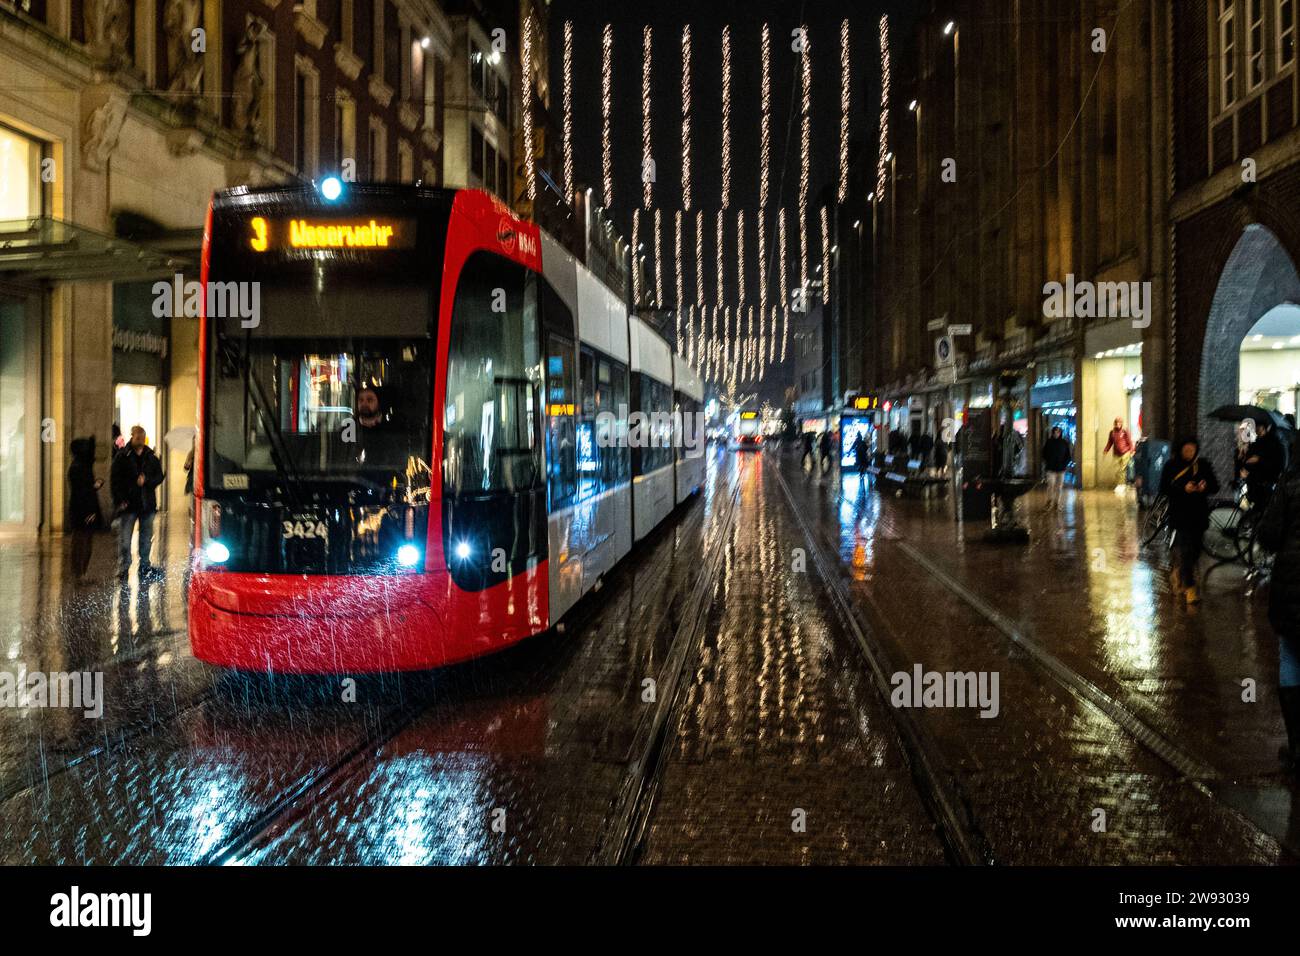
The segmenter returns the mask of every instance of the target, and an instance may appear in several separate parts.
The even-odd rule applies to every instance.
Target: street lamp
[[[953,33],[955,26],[955,22],[950,20],[946,24],[943,29],[943,34],[946,36],[950,35]]]

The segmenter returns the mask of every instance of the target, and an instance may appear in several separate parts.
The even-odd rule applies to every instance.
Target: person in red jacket
[[[1102,455],[1113,454],[1115,494],[1122,496],[1126,492],[1128,464],[1133,455],[1134,445],[1129,432],[1124,426],[1123,419],[1117,416]]]

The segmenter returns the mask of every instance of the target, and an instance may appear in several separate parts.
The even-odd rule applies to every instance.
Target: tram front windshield
[[[218,324],[211,353],[210,482],[215,489],[252,488],[270,483],[289,485],[335,481],[376,490],[405,486],[420,473],[427,475],[431,444],[431,405],[434,341],[427,332],[432,305],[429,291],[416,287],[377,287],[373,285],[351,289],[333,288],[328,301],[281,286],[263,289],[262,314],[257,328],[244,329],[229,321]],[[349,324],[357,326],[355,334],[343,334]]]

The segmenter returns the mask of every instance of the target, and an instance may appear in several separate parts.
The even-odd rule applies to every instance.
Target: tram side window
[[[626,441],[628,408],[628,371],[626,366],[614,360],[601,357],[597,361],[596,407],[600,422],[597,427],[598,450],[601,457],[601,472],[606,487],[628,482],[631,477],[631,454]]]
[[[675,456],[678,461],[696,455],[691,450],[701,447],[695,443],[703,441],[703,426],[698,420],[701,406],[698,401],[682,393],[677,393],[677,410],[678,414],[675,418],[675,425],[679,431],[675,443]],[[687,442],[691,443],[689,448]]]
[[[646,475],[672,463],[672,423],[673,397],[671,388],[647,375],[643,374],[640,379],[640,409],[645,416],[642,424],[640,473]]]
[[[630,454],[626,441],[627,417],[627,370],[625,366],[584,346],[579,358],[580,386],[582,395],[581,412],[577,426],[577,467],[580,501],[631,479]]]
[[[574,344],[572,339],[549,331],[546,336],[545,358],[547,421],[547,454],[550,497],[549,510],[553,512],[572,505],[576,499],[577,485],[576,449],[577,441],[575,425],[577,414],[574,377]]]
[[[444,483],[452,494],[516,493],[536,488],[541,481],[538,319],[535,276],[523,267],[482,251],[469,258],[459,279],[451,321],[444,431]]]

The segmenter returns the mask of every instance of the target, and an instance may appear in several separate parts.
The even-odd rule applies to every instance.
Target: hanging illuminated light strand
[[[682,40],[682,184],[683,208],[688,212],[691,208],[691,79],[691,31],[689,24],[683,27]]]
[[[738,358],[739,352],[739,325],[740,321],[739,308],[735,310],[736,316],[736,333],[729,339],[736,344],[727,355],[729,388],[734,393],[736,389],[739,362]],[[728,306],[727,312],[729,320],[733,310]],[[727,327],[730,333],[730,320]]]
[[[785,210],[782,208],[779,212],[778,234],[780,271],[779,282],[782,303],[781,308],[783,320],[781,342],[781,360],[784,361],[786,353],[786,339],[788,335],[790,302],[789,298],[787,278],[787,247]]]
[[[830,247],[828,213],[827,207],[823,205],[820,211],[822,259],[822,302],[829,302],[830,286]]]
[[[769,26],[765,23],[762,28],[761,47],[761,116],[760,139],[760,209],[767,209],[769,195],[770,161],[771,93],[770,60],[770,37]]]
[[[675,216],[675,283],[676,293],[675,308],[677,319],[677,338],[676,343],[679,352],[686,355],[686,351],[683,347],[683,318],[684,300],[682,266],[682,210],[677,210]]]
[[[572,64],[573,42],[573,21],[566,21],[564,25],[563,42],[563,71],[562,94],[563,124],[563,165],[564,189],[567,203],[572,204],[574,199],[572,123]]]
[[[841,54],[840,141],[839,159],[840,171],[837,201],[842,204],[847,200],[849,172],[848,168],[849,152],[850,112],[851,99],[850,42],[849,19],[844,19],[841,24],[840,33]]]
[[[652,188],[655,177],[651,143],[651,99],[652,35],[651,27],[647,25],[643,29],[642,98],[642,160],[643,206],[649,210],[652,202]]]
[[[741,364],[741,377],[745,378],[747,356],[746,339],[741,333],[740,326],[745,313],[745,278],[744,213],[743,209],[737,209],[737,271],[738,283],[737,288],[738,320],[738,360]]]
[[[724,282],[724,255],[723,251],[724,235],[723,213],[720,209],[717,215],[716,246],[717,262],[717,303],[719,308],[723,307],[725,291]]]
[[[729,208],[729,200],[731,173],[731,139],[730,135],[731,99],[731,53],[730,30],[729,25],[723,27],[722,38],[722,144],[721,148],[722,170],[721,205],[723,209]]]
[[[640,237],[640,209],[636,207],[633,211],[632,240],[632,267],[633,303],[635,309],[641,305],[640,287]]]
[[[757,230],[759,281],[759,289],[758,293],[759,305],[758,320],[761,331],[767,316],[767,305],[768,299],[766,257],[765,217],[761,209],[757,221]],[[759,349],[759,364],[766,364],[763,349]]]
[[[695,250],[696,266],[695,270],[696,288],[696,305],[704,307],[703,247],[704,239],[703,211],[697,211],[696,216],[695,239]]]
[[[663,291],[662,248],[661,217],[661,210],[657,209],[654,212],[654,240],[655,272],[656,308],[661,308],[664,300]]]
[[[811,114],[810,86],[811,82],[810,51],[811,42],[807,39],[805,26],[805,41],[801,55],[802,71],[801,136],[801,168],[799,198],[800,236],[800,283],[803,295],[806,300],[809,279],[808,272],[808,238],[807,205],[810,178]]]
[[[531,9],[524,22],[521,49],[521,85],[524,167],[527,195],[530,202],[536,202],[536,185],[532,107],[532,16]]]
[[[602,43],[602,161],[604,192],[604,207],[612,207],[613,191],[611,133],[612,81],[612,58],[613,38],[612,25],[607,23],[604,27]]]
[[[883,199],[886,180],[886,158],[889,152],[889,129],[888,118],[891,81],[888,15],[883,15],[879,21],[881,61],[881,99],[880,108],[876,198],[878,202]]]

